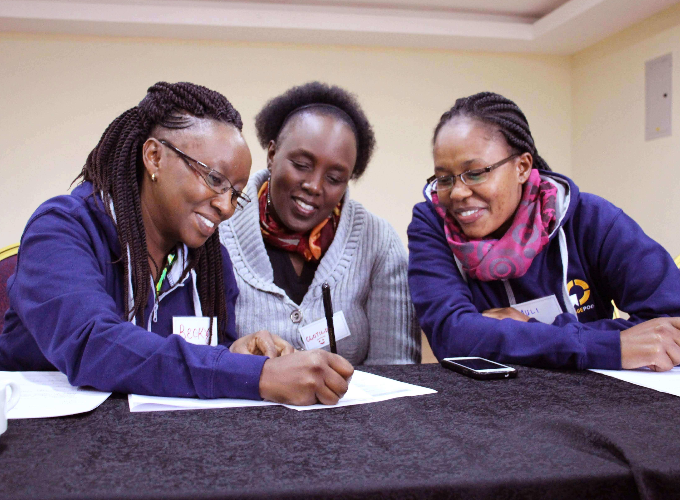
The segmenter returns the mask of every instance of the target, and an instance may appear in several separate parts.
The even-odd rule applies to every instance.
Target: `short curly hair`
[[[351,179],[358,179],[365,171],[375,146],[375,139],[372,127],[365,115],[355,96],[347,91],[337,86],[331,86],[317,81],[313,81],[290,89],[284,93],[268,101],[256,116],[255,123],[259,143],[263,148],[267,148],[269,143],[277,140],[285,124],[294,116],[301,112],[308,110],[332,115],[346,122],[352,129],[355,134],[357,145],[357,157]]]

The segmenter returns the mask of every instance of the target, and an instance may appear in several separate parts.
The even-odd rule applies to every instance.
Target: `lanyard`
[[[174,252],[168,255],[166,264],[164,267],[157,284],[156,285],[156,293],[160,293],[161,288],[164,281],[167,275],[169,269],[171,268],[172,264],[176,257],[176,255]]]

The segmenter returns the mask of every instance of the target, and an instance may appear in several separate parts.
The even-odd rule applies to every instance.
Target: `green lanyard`
[[[156,290],[159,294],[163,283],[172,264],[176,257],[175,253],[170,253],[167,258],[167,262],[164,268],[156,285]]]

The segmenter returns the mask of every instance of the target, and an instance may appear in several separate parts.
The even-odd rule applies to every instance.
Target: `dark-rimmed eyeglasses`
[[[231,202],[234,209],[242,210],[252,200],[244,193],[235,189],[232,183],[222,174],[204,163],[194,159],[176,147],[168,141],[163,139],[156,139],[163,145],[174,151],[188,166],[199,174],[210,189],[217,194],[223,194],[230,190],[232,191]]]
[[[456,178],[460,178],[463,183],[468,186],[477,185],[483,183],[488,180],[490,176],[490,172],[502,166],[514,158],[521,155],[519,153],[515,153],[494,164],[480,169],[470,170],[457,175],[449,175],[437,177],[435,174],[427,179],[427,183],[430,184],[436,181],[433,187],[438,192],[447,192],[451,190],[455,184]]]

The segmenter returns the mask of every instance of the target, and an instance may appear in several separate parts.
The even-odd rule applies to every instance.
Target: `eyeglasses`
[[[427,183],[430,184],[434,181],[436,181],[434,188],[439,192],[447,192],[451,190],[455,184],[456,178],[460,178],[463,183],[468,186],[481,184],[488,180],[490,176],[490,172],[497,168],[501,167],[512,159],[520,155],[519,153],[515,153],[500,161],[494,164],[481,169],[470,170],[457,175],[449,175],[438,177],[434,175],[427,179]]]
[[[223,194],[230,190],[232,191],[231,202],[233,207],[238,210],[243,210],[247,204],[252,200],[244,193],[235,189],[233,185],[226,177],[216,170],[201,162],[192,158],[166,140],[160,139],[156,139],[163,145],[174,151],[188,166],[199,174],[203,179],[208,187],[217,194]]]

